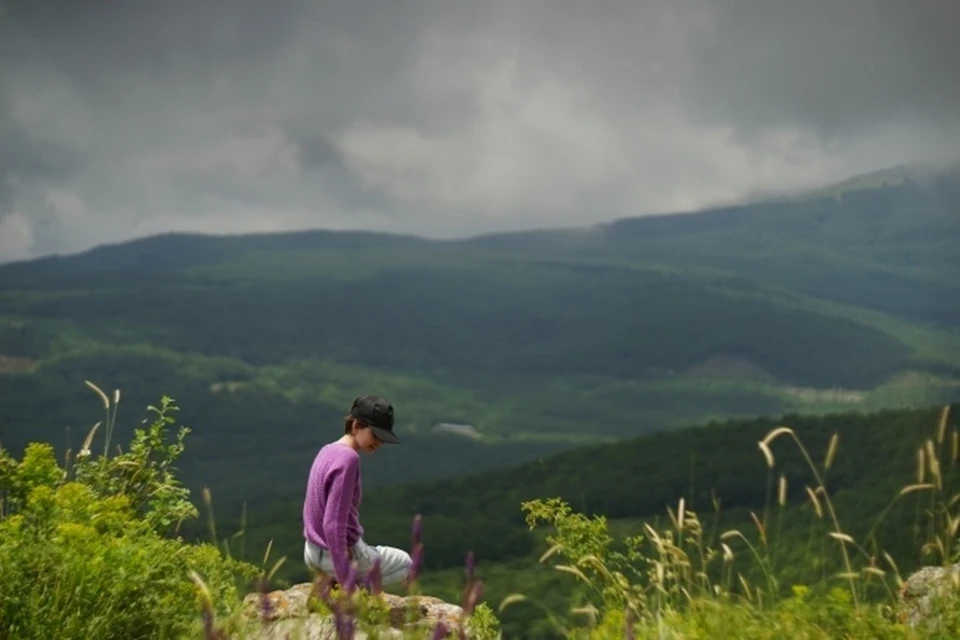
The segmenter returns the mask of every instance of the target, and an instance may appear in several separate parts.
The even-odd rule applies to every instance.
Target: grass
[[[952,594],[936,615],[929,614],[915,625],[905,623],[911,616],[900,596],[906,582],[875,532],[886,514],[904,500],[916,498],[918,529],[926,535],[918,539],[917,554],[932,565],[948,565],[958,560],[956,540],[960,518],[956,508],[960,494],[945,492],[958,460],[960,441],[956,428],[948,430],[949,410],[945,407],[932,434],[918,452],[918,475],[894,496],[863,540],[857,541],[846,532],[825,478],[837,456],[838,435],[833,438],[817,463],[793,430],[785,425],[772,430],[756,444],[770,471],[772,503],[760,514],[751,513],[752,529],[733,528],[716,531],[685,507],[684,498],[667,511],[667,526],[657,529],[649,523],[615,547],[605,517],[580,515],[560,499],[537,499],[522,504],[530,528],[547,525],[549,548],[540,561],[558,559],[553,567],[586,588],[589,595],[576,605],[561,633],[564,637],[587,638],[655,637],[660,638],[736,637],[741,638],[801,637],[806,638],[907,638],[956,637],[960,624]],[[804,456],[812,481],[805,489],[809,497],[808,512],[814,514],[809,536],[827,544],[819,557],[813,544],[796,561],[814,565],[828,558],[831,569],[819,581],[809,584],[791,583],[789,574],[777,568],[779,534],[787,515],[786,476],[776,476],[775,442],[786,439]],[[508,603],[522,602],[525,597],[513,596]]]

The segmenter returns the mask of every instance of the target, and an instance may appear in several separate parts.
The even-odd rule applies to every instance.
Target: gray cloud
[[[763,3],[732,0],[718,4],[698,51],[698,63],[694,68],[687,94],[707,108],[701,110],[718,121],[732,121],[745,128],[799,125],[828,137],[864,134],[879,124],[921,121],[943,126],[956,126],[960,101],[960,46],[954,34],[960,15],[960,5],[952,0],[924,0],[913,4],[889,0],[841,2]]]
[[[957,154],[960,142],[960,47],[951,26],[960,23],[960,5],[952,0],[777,3],[731,0],[722,2],[515,0],[405,0],[341,3],[301,0],[192,2],[8,0],[0,21],[0,260],[82,249],[97,243],[173,229],[230,232],[316,227],[382,229],[441,236],[548,225],[586,224],[615,217],[698,207],[752,193],[813,184],[888,165]]]

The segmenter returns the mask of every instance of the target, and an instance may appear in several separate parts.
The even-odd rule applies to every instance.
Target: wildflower
[[[379,557],[375,559],[370,570],[365,577],[365,587],[370,593],[379,594],[382,592],[382,575],[380,567],[380,559]]]
[[[628,606],[625,615],[625,625],[624,636],[625,640],[635,640],[635,615],[633,609]]]
[[[473,615],[472,614],[483,593],[483,583],[480,581],[474,583],[467,593],[464,603],[463,609],[465,616]]]
[[[263,577],[259,581],[259,590],[261,594],[260,602],[262,615],[264,619],[269,619],[271,615],[273,607],[272,608],[272,603],[268,595],[267,582]]]
[[[412,546],[416,546],[420,541],[422,533],[422,517],[420,514],[416,514],[413,520],[411,535],[412,537]]]
[[[475,566],[475,559],[473,551],[467,553],[465,564],[467,584],[472,583],[474,574]]]
[[[343,592],[348,596],[353,593],[356,587],[357,575],[355,566],[352,563],[349,567],[348,574],[343,586]]]
[[[411,556],[412,562],[409,574],[409,581],[415,581],[419,575],[423,561],[423,546],[421,543],[417,543],[414,547]]]

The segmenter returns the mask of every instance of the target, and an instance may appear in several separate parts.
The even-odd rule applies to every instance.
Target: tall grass
[[[948,607],[922,625],[909,625],[901,596],[905,580],[876,533],[886,514],[909,495],[917,499],[915,526],[916,556],[929,565],[945,565],[959,561],[956,538],[960,524],[960,493],[949,493],[960,450],[960,436],[955,428],[948,435],[949,407],[942,409],[933,433],[917,450],[917,476],[908,480],[878,515],[859,542],[844,527],[826,478],[839,453],[840,435],[835,432],[818,463],[792,428],[783,425],[772,430],[756,444],[767,467],[770,492],[762,513],[749,512],[749,528],[706,529],[682,497],[674,508],[668,506],[665,527],[647,522],[636,535],[614,543],[604,518],[574,512],[564,501],[556,498],[527,501],[522,506],[530,528],[549,525],[548,548],[540,562],[559,557],[554,567],[588,588],[588,596],[570,611],[556,632],[569,638],[695,638],[718,637],[757,638],[892,638],[957,637],[960,633],[960,615]],[[801,561],[809,563],[808,577],[820,573],[820,579],[804,584],[790,582],[797,567],[777,565],[787,541],[779,539],[784,519],[808,510],[812,514],[807,547]],[[804,487],[807,504],[791,508],[787,499],[787,477],[778,475],[774,444],[784,438],[802,455],[812,482]],[[516,593],[504,606],[527,600]],[[719,501],[713,501],[715,524],[719,513]]]

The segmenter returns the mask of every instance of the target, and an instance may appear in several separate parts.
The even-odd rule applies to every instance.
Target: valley
[[[816,199],[776,200],[695,213],[628,219],[583,230],[521,232],[447,241],[371,233],[317,232],[220,237],[173,234],[95,248],[85,253],[0,265],[0,443],[15,452],[35,438],[54,443],[62,453],[75,445],[98,418],[84,379],[124,394],[117,433],[130,433],[147,405],[166,393],[179,403],[193,442],[182,462],[184,477],[194,492],[208,486],[223,506],[259,505],[279,494],[296,496],[312,452],[335,434],[342,413],[354,396],[372,388],[396,401],[400,429],[409,444],[370,462],[370,488],[507,466],[564,449],[734,417],[926,406],[960,398],[960,326],[956,277],[960,173],[919,185],[907,181]],[[444,422],[472,425],[479,439],[432,433],[433,425]],[[252,465],[264,473],[235,473]]]

